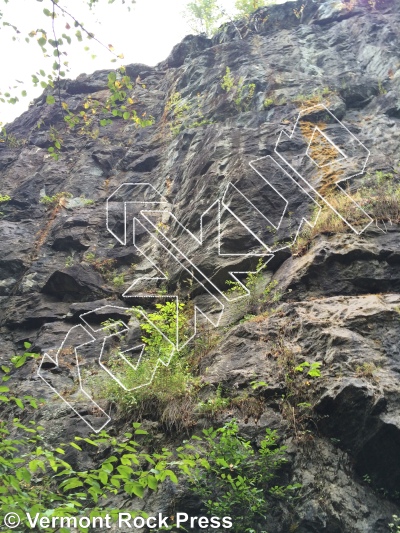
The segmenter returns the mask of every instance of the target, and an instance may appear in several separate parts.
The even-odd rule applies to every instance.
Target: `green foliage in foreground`
[[[237,423],[233,421],[218,429],[205,429],[202,437],[194,436],[174,453],[165,448],[158,452],[148,453],[145,447],[151,437],[138,423],[132,423],[133,430],[115,437],[103,430],[97,435],[76,438],[50,447],[46,442],[45,428],[32,419],[39,402],[30,396],[20,398],[14,397],[6,384],[0,387],[0,405],[4,419],[0,421],[0,518],[9,513],[18,513],[22,523],[12,531],[19,533],[31,531],[26,514],[35,517],[37,513],[50,519],[50,526],[45,530],[54,533],[69,533],[70,527],[60,527],[58,519],[52,528],[51,519],[66,517],[103,517],[108,514],[115,520],[122,509],[107,509],[106,502],[117,495],[123,502],[136,497],[143,498],[148,491],[156,491],[166,479],[178,484],[177,473],[187,479],[194,493],[200,498],[208,515],[233,517],[234,532],[251,533],[258,531],[257,521],[266,513],[273,498],[288,498],[290,493],[301,486],[297,484],[282,486],[273,483],[279,469],[286,462],[284,446],[278,446],[276,432],[268,429],[258,451],[249,441],[239,435]],[[104,458],[99,466],[76,471],[67,459],[70,452],[82,452],[83,450]],[[12,358],[11,362],[15,369],[25,364],[29,359],[41,357],[27,351],[24,355]],[[9,366],[2,366],[2,383],[8,382],[12,370]],[[126,510],[133,517],[140,515],[146,518],[147,514],[142,511]],[[16,407],[22,411],[20,417],[11,418]],[[165,332],[171,325],[168,321],[161,326]],[[80,526],[78,531],[87,532],[88,528]],[[30,345],[26,343],[24,348],[29,349]]]
[[[393,515],[392,518],[392,523],[389,523],[390,532],[393,533],[400,533],[400,519],[397,515]]]
[[[104,516],[108,513],[114,518],[119,510],[106,508],[104,504],[105,500],[116,494],[142,498],[146,489],[155,490],[167,478],[177,484],[176,473],[170,469],[171,452],[165,449],[158,453],[149,454],[140,450],[141,446],[136,437],[147,434],[138,423],[133,423],[133,430],[118,437],[111,437],[105,430],[88,438],[77,437],[66,443],[59,443],[57,447],[51,447],[46,444],[44,427],[34,422],[32,409],[37,409],[38,403],[33,397],[26,396],[22,399],[13,397],[8,386],[2,385],[0,389],[0,404],[3,408],[14,402],[21,411],[21,418],[16,417],[9,421],[3,419],[0,423],[0,514],[2,518],[8,513],[17,513],[21,519],[21,525],[13,531],[23,533],[30,530],[26,512],[33,516],[38,513],[49,518],[58,517]],[[78,471],[64,458],[71,448],[81,452],[83,448],[87,449],[93,447],[96,453],[100,453],[107,449],[107,457],[99,467]],[[36,354],[27,353],[14,361],[15,368],[23,365],[28,358],[37,356]],[[2,366],[3,382],[9,381],[10,367]],[[69,528],[50,528],[45,531],[67,533]],[[183,461],[175,464],[178,469],[188,469]],[[146,516],[144,512],[128,511],[133,517],[139,514]],[[88,531],[87,527],[79,529],[83,532]]]
[[[288,461],[285,456],[286,447],[277,445],[278,436],[275,431],[267,429],[265,436],[261,442],[259,451],[256,451],[250,442],[238,434],[238,426],[235,420],[218,429],[204,429],[202,437],[192,436],[192,440],[177,450],[180,458],[187,461],[192,460],[191,467],[187,472],[193,492],[200,497],[209,516],[229,516],[233,518],[233,533],[252,533],[260,530],[257,524],[265,515],[270,507],[270,502],[275,498],[291,497],[288,495],[300,488],[299,484],[283,486],[273,484],[279,468]]]

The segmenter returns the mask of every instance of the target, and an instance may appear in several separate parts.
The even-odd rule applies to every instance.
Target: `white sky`
[[[154,65],[166,58],[174,46],[186,35],[193,32],[183,16],[184,9],[189,0],[138,0],[130,11],[118,0],[113,4],[108,4],[106,0],[102,0],[91,12],[83,0],[60,0],[60,4],[72,14],[105,45],[112,44],[117,54],[124,53],[124,59],[118,64],[140,63]],[[46,60],[34,36],[28,45],[24,40],[26,34],[39,28],[46,30],[51,39],[51,19],[43,14],[43,8],[52,9],[50,0],[11,0],[6,4],[2,3],[3,19],[17,26],[21,32],[21,38],[13,42],[12,38],[16,33],[10,28],[1,26],[0,37],[0,48],[2,52],[0,56],[0,91],[19,96],[20,101],[13,105],[0,103],[0,121],[4,124],[11,121],[27,109],[29,102],[43,91],[41,87],[34,88],[31,82],[31,75],[42,69],[50,73],[54,58]],[[68,59],[71,71],[66,77],[75,78],[82,72],[90,73],[95,70],[116,68],[118,63],[111,63],[112,55],[93,40],[79,43],[74,39],[68,49]],[[65,25],[68,21],[73,27],[72,20],[57,17],[58,34],[66,32]],[[220,4],[231,11],[235,0],[221,0]],[[15,80],[23,81],[23,85],[18,84],[16,89],[8,90],[15,84]],[[28,93],[28,97],[22,97],[21,92],[24,88]],[[90,45],[90,52],[84,52],[84,45]],[[96,54],[96,58],[92,59],[91,54]],[[48,51],[54,49],[48,45]]]

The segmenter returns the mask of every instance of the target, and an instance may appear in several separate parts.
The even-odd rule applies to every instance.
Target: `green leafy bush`
[[[106,364],[113,374],[121,380],[127,389],[134,389],[126,391],[111,378],[105,381],[102,377],[102,393],[106,398],[116,402],[121,411],[134,411],[140,416],[147,408],[151,413],[162,417],[164,411],[169,404],[175,404],[183,400],[187,403],[188,398],[197,392],[200,380],[191,373],[189,357],[191,351],[187,346],[176,352],[174,345],[178,341],[182,345],[190,334],[190,327],[191,313],[185,304],[168,301],[162,304],[156,304],[156,311],[147,315],[152,324],[145,319],[141,308],[134,308],[130,311],[140,322],[144,351],[140,359],[131,357],[125,352],[124,356],[132,365],[127,365],[118,349],[111,354]],[[97,389],[97,377],[91,379],[93,388]],[[179,418],[179,411],[175,414]]]
[[[0,407],[4,407],[13,404],[21,411],[21,417],[0,421],[0,514],[3,518],[8,513],[15,513],[21,518],[21,525],[12,530],[18,533],[31,531],[27,517],[28,512],[32,518],[38,513],[50,519],[65,517],[101,517],[108,513],[114,519],[120,510],[106,508],[106,501],[117,494],[142,498],[146,489],[155,490],[167,478],[177,484],[176,474],[170,467],[172,453],[165,449],[158,453],[151,454],[140,450],[141,446],[137,441],[139,436],[148,434],[137,423],[133,423],[133,431],[125,433],[120,437],[112,437],[105,431],[87,438],[76,437],[67,443],[60,443],[53,447],[47,445],[44,436],[45,428],[32,420],[34,415],[32,411],[38,407],[38,401],[29,395],[19,399],[11,394],[9,387],[2,385],[0,389]],[[69,447],[81,452],[83,448],[92,448],[101,456],[107,449],[107,457],[96,467],[77,471],[64,458]],[[14,368],[19,368],[30,358],[39,356],[28,352],[21,356],[17,356],[12,360]],[[59,527],[59,521],[57,526],[45,528],[50,532],[69,533],[70,527]],[[11,367],[2,366],[2,382],[10,380]],[[175,461],[174,465],[180,470],[187,471],[189,465]],[[133,517],[139,515],[146,517],[146,513],[139,511],[127,511]],[[78,527],[79,531],[88,532],[86,527]],[[25,423],[20,422],[23,416]],[[27,342],[26,349],[31,346]]]
[[[289,485],[274,485],[274,481],[281,466],[287,462],[285,455],[287,447],[278,445],[277,432],[267,429],[259,449],[255,450],[251,443],[240,435],[236,421],[232,421],[218,429],[204,429],[202,438],[195,436],[184,446],[178,449],[180,459],[188,461],[192,468],[186,472],[194,493],[200,497],[207,513],[211,516],[228,516],[232,518],[234,533],[249,533],[261,530],[263,519],[275,498],[290,497],[290,493],[301,487],[299,484]]]

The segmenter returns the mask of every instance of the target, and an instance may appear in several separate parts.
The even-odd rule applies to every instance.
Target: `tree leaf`
[[[144,493],[144,488],[140,483],[136,482],[127,482],[124,487],[125,491],[129,494],[133,494],[140,498],[142,498]]]
[[[110,83],[114,83],[116,80],[116,73],[114,72],[110,72],[108,75],[108,80]]]
[[[111,479],[111,483],[116,487],[119,489],[121,484],[120,483],[120,482],[114,475]]]
[[[139,429],[136,429],[135,432],[136,435],[141,435],[139,434],[146,435],[149,433],[145,430]]]
[[[107,473],[103,470],[102,469],[99,473],[99,478],[103,485],[106,485],[108,481],[108,477]]]
[[[18,398],[13,398],[16,404],[19,408],[24,409],[24,405],[22,401]]]
[[[16,368],[18,368],[24,365],[26,361],[27,357],[27,355],[25,354],[21,356],[15,356],[11,358],[11,361],[15,367]]]
[[[148,484],[149,488],[153,490],[157,490],[158,486],[158,483],[155,477],[153,476],[148,476],[147,479]]]
[[[178,480],[175,474],[172,470],[165,470],[164,473],[165,475],[169,476],[169,477],[173,483],[178,483]]]
[[[70,480],[68,480],[60,485],[63,489],[64,492],[75,488],[82,487],[83,485],[83,483],[77,478],[73,478]]]

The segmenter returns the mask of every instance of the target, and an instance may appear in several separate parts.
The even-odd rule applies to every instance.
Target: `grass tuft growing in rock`
[[[160,419],[169,427],[183,428],[192,425],[192,415],[195,406],[194,399],[200,387],[200,377],[194,376],[193,350],[186,346],[176,352],[174,345],[176,341],[178,323],[178,335],[181,345],[190,336],[192,312],[188,305],[168,301],[162,304],[156,304],[156,311],[147,315],[153,325],[145,319],[141,308],[135,307],[129,312],[140,322],[141,338],[144,348],[143,352],[129,355],[120,351],[119,346],[112,350],[105,364],[113,374],[123,383],[125,390],[112,378],[107,379],[101,378],[101,387],[98,387],[100,378],[95,376],[90,379],[90,386],[95,390],[100,390],[103,397],[116,404],[123,415],[135,416],[140,420],[145,416],[155,419]]]
[[[366,175],[360,188],[353,194],[349,191],[350,195],[365,212],[378,223],[400,224],[400,183],[392,173],[377,172],[373,175]],[[293,255],[302,255],[309,247],[314,237],[319,234],[326,233],[347,233],[350,229],[341,218],[334,213],[331,209],[324,205],[316,221],[314,227],[305,226],[292,248]],[[359,225],[362,212],[354,208],[354,204],[349,197],[339,191],[332,194],[326,198],[334,208],[349,222],[354,226]]]

